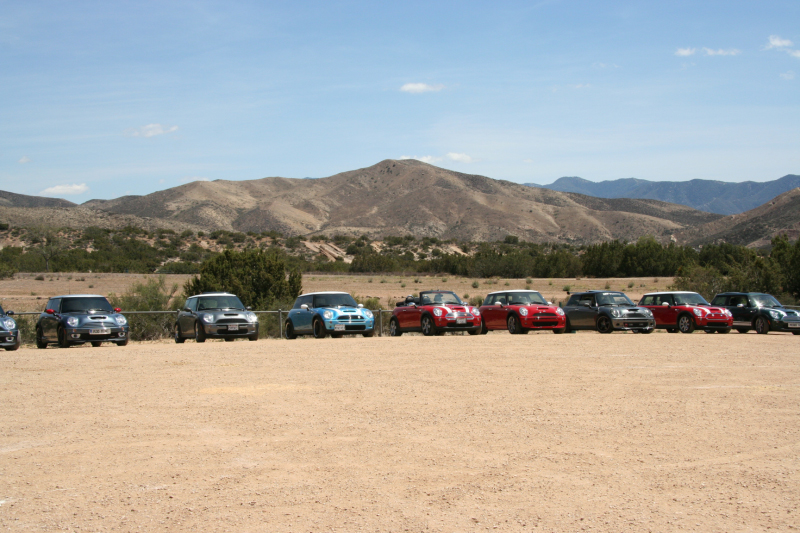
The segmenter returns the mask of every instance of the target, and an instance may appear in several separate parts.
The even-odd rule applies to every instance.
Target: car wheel
[[[397,337],[401,336],[403,332],[400,329],[397,319],[391,318],[389,325],[389,333],[391,337]]]
[[[421,328],[423,335],[427,336],[431,336],[436,334],[435,327],[432,320],[430,316],[424,315],[421,320]]]
[[[606,316],[600,316],[597,320],[596,324],[597,332],[605,334],[613,332],[613,325],[610,319]]]
[[[101,347],[102,343],[102,341],[91,341],[91,345],[94,347]]]
[[[71,345],[67,338],[65,330],[60,326],[57,331],[58,345],[61,348],[67,348]]]
[[[573,330],[572,330],[569,319],[567,318],[565,322],[565,326],[563,330],[564,333],[572,333]]]
[[[731,328],[727,328],[723,329],[717,330],[719,334],[728,334],[731,332]]]
[[[116,346],[127,346],[129,341],[129,340],[127,337],[126,339],[122,341],[118,341],[113,343],[112,344]]]
[[[763,316],[756,318],[754,326],[757,333],[760,334],[767,334],[769,331],[769,324]]]
[[[206,340],[206,335],[204,330],[202,326],[199,322],[195,322],[195,339],[197,343],[204,343]]]
[[[315,319],[312,324],[313,334],[314,338],[321,339],[326,337],[327,333],[325,329],[324,324],[321,319]]]
[[[224,341],[227,342],[232,342],[236,339],[232,338],[228,337],[229,338],[224,338]]]
[[[668,328],[665,330],[669,333],[677,333],[680,331],[676,328]]]
[[[363,333],[363,337],[369,338],[374,336],[374,330],[370,330]]]
[[[562,334],[566,331],[566,327],[562,328],[555,328],[552,330],[554,334]]]
[[[520,334],[520,327],[518,319],[515,315],[510,315],[507,320],[507,328],[510,334]]]
[[[736,328],[737,332],[738,332],[743,334],[748,332],[749,330],[749,328]]]
[[[42,349],[46,349],[48,344],[43,338],[43,333],[40,327],[36,327],[36,344],[37,348]]]
[[[476,329],[472,329],[468,330],[468,334],[471,335],[479,335],[477,334],[481,333],[481,328],[474,328]]]
[[[248,340],[251,341],[258,341],[259,337],[259,333],[257,329],[256,332],[252,335],[248,336]]]
[[[684,314],[679,317],[677,322],[678,328],[681,333],[690,333],[694,332],[695,328],[695,324],[692,318],[688,314]]]
[[[488,334],[488,330],[489,331],[484,321],[482,320],[481,322],[480,331],[479,331],[481,335],[485,335]]]
[[[645,330],[640,330],[640,333],[645,334],[649,334],[653,333],[654,329],[643,329]]]
[[[284,334],[286,339],[291,340],[293,340],[297,338],[297,336],[294,331],[293,325],[291,321],[287,321],[285,324]]]
[[[186,339],[181,336],[180,332],[180,328],[177,322],[174,326],[174,341],[179,344],[184,343]]]

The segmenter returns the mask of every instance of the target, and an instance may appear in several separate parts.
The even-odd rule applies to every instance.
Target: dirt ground
[[[461,296],[484,296],[490,292],[507,289],[524,289],[528,284],[531,289],[540,291],[548,300],[555,302],[567,299],[566,287],[572,291],[609,288],[624,291],[636,301],[646,292],[664,290],[673,282],[673,278],[613,278],[609,279],[573,278],[531,279],[530,285],[526,279],[478,279],[449,276],[391,275],[354,275],[304,274],[303,279],[303,292],[335,290],[345,291],[357,296],[378,298],[384,309],[390,309],[408,294],[417,293],[421,290],[440,289],[453,290]],[[4,309],[19,312],[42,311],[49,297],[56,295],[86,293],[107,295],[111,293],[122,294],[136,283],[141,283],[158,276],[139,274],[72,273],[18,273],[12,279],[0,280],[0,298]],[[178,294],[182,293],[183,286],[190,275],[165,275],[168,287],[178,283]],[[45,279],[35,280],[40,275]],[[473,287],[473,283],[478,283],[478,287]]]
[[[263,340],[252,342],[133,343],[125,347],[0,351],[0,529],[7,531],[241,531],[245,532],[408,531],[786,531],[800,527],[800,392],[799,337],[782,334],[600,335],[595,333],[510,335],[498,332],[483,336]]]

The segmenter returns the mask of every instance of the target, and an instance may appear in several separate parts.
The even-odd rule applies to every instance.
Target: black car
[[[178,315],[174,328],[174,339],[176,343],[183,343],[187,338],[191,338],[200,343],[204,342],[208,338],[222,338],[229,342],[239,338],[246,338],[253,342],[259,339],[259,325],[257,317],[249,307],[245,307],[241,301],[236,295],[229,293],[216,292],[196,295],[188,298]]]
[[[88,342],[96,347],[101,345],[104,340],[123,347],[128,344],[129,325],[119,308],[113,308],[106,298],[101,295],[83,294],[85,295],[64,295],[52,297],[48,300],[45,311],[40,315],[36,325],[36,343],[38,348],[43,349],[49,344],[54,343],[63,348]]]
[[[637,307],[623,292],[602,290],[591,290],[572,294],[566,305],[562,306],[567,318],[566,331],[585,330],[596,330],[601,333],[610,333],[616,330],[629,330],[638,333],[650,333],[654,330],[656,325],[654,317],[651,311],[643,307]]]
[[[14,315],[14,311],[5,311],[0,305],[0,347],[4,348],[7,351],[11,351],[19,349],[21,343],[21,339],[17,324],[11,316]]]
[[[796,335],[800,334],[800,313],[796,310],[786,308],[775,298],[769,294],[749,292],[729,292],[716,295],[712,301],[712,305],[728,309],[733,316],[733,327],[741,333],[745,333],[752,329],[761,334],[765,334],[771,331],[780,331],[791,332]]]

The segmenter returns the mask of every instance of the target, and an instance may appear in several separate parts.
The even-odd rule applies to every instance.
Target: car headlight
[[[68,326],[73,327],[77,327],[79,323],[79,321],[77,317],[68,317],[66,321]]]
[[[472,307],[472,314],[475,316],[480,316],[480,312],[479,308]]]
[[[245,316],[248,321],[249,322],[253,323],[257,322],[257,318],[256,314],[252,312],[249,312],[245,314]]]
[[[114,316],[115,320],[119,326],[125,326],[127,323],[127,321],[125,317],[121,315]]]
[[[330,310],[325,310],[323,313],[323,317],[326,319],[332,319],[333,317],[333,312]]]
[[[528,314],[528,312],[527,308],[523,307],[522,306],[519,310],[520,315],[525,316],[529,315]]]
[[[204,314],[203,316],[202,314],[202,319],[204,322],[211,323],[214,321],[214,317],[212,315],[208,314]]]
[[[694,308],[693,311],[693,312],[696,316],[701,317],[703,316],[703,314],[702,310],[698,308]]]
[[[732,316],[732,313],[727,309],[723,309],[723,313],[727,316]]]
[[[776,310],[770,310],[769,313],[772,318],[776,320],[780,320],[786,316],[783,312]]]
[[[8,330],[12,330],[16,328],[16,323],[13,319],[9,318],[6,318],[3,322],[4,327]]]
[[[369,309],[364,309],[363,312],[364,316],[371,319],[374,315],[373,314]]]
[[[441,317],[443,313],[443,311],[442,309],[437,307],[438,308],[434,308],[433,311],[434,315],[438,317]]]
[[[620,317],[621,314],[619,309],[612,309],[611,312],[612,316],[617,318]]]
[[[563,316],[565,314],[562,308],[558,307],[557,309],[556,307],[556,313]]]
[[[653,316],[652,312],[648,309],[647,308],[643,308],[642,311],[645,316],[651,317]]]

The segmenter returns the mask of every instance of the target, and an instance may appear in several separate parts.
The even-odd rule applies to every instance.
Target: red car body
[[[690,333],[699,328],[709,333],[716,332],[729,333],[733,325],[733,315],[725,308],[712,306],[698,293],[686,291],[673,291],[665,292],[650,293],[643,296],[638,305],[647,308],[653,313],[657,328],[665,329],[669,332],[674,333],[679,331],[683,333]]]
[[[513,334],[524,334],[531,330],[551,330],[555,333],[564,333],[566,325],[566,316],[561,308],[546,301],[539,292],[528,290],[508,290],[489,293],[480,309],[480,313],[483,318],[483,326],[481,332],[485,334],[490,330],[507,330]]]
[[[476,334],[480,331],[481,321],[479,309],[464,302],[452,291],[436,291],[422,291],[418,298],[409,295],[404,302],[398,302],[396,307],[393,311],[389,326],[391,336],[398,336],[405,332],[421,332],[425,335],[441,335],[449,331],[466,331],[471,334]]]

